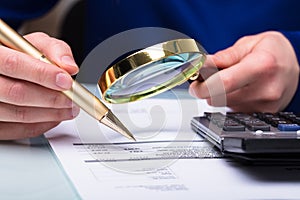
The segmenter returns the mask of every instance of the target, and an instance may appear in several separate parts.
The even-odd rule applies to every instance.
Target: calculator
[[[244,113],[230,112],[226,113],[214,112],[205,112],[203,116],[192,117],[191,125],[192,129],[212,143],[225,155],[250,161],[292,161],[292,162],[296,161],[300,163],[300,115],[292,112],[264,113]]]

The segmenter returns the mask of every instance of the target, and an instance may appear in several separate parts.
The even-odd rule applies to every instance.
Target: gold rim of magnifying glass
[[[104,100],[106,100],[105,97],[106,91],[117,81],[129,72],[138,68],[141,68],[147,65],[170,56],[185,53],[199,53],[205,56],[205,50],[200,48],[199,47],[194,39],[177,39],[157,44],[139,51],[130,55],[113,65],[108,68],[102,75],[98,81],[98,85],[101,91]],[[194,73],[189,75],[188,80],[191,76],[195,80],[195,74],[197,74],[198,70]],[[108,101],[108,102],[113,103],[109,101]]]

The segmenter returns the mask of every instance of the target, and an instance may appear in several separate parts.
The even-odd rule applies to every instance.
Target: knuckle
[[[39,83],[44,83],[47,77],[48,75],[49,77],[49,72],[48,72],[46,67],[38,66],[36,66],[36,74],[37,80],[35,80]]]
[[[46,38],[47,37],[51,37],[49,35],[43,32],[33,32],[35,33],[31,33],[25,36],[26,37],[42,37]]]
[[[27,122],[31,120],[27,118],[28,114],[28,110],[22,107],[15,107],[15,113],[14,111],[15,115],[15,120],[18,122],[23,122],[27,121]]]
[[[281,93],[276,90],[272,89],[269,89],[267,92],[267,94],[265,98],[266,101],[271,102],[279,101],[280,100],[282,96]]]
[[[16,74],[16,72],[20,63],[19,63],[20,61],[17,54],[10,54],[4,58],[2,64],[1,69],[2,67],[2,73],[6,75],[12,75]]]
[[[32,33],[32,35],[40,37],[46,37],[44,38],[51,37],[49,35],[44,32],[34,32],[36,33]]]
[[[9,99],[13,102],[16,103],[22,103],[24,101],[25,97],[25,88],[24,84],[23,84],[19,82],[15,82],[13,83],[12,83],[8,89],[8,94],[7,94]]]
[[[252,40],[253,39],[253,35],[248,35],[241,37],[235,44],[235,45],[239,45],[239,44],[247,42]]]
[[[71,100],[62,93],[58,91],[51,90],[47,96],[47,99],[45,103],[47,103],[47,106],[53,108],[68,108],[73,105],[72,104]]]
[[[233,80],[232,81],[232,77],[228,76],[223,76],[222,78],[223,86],[225,90],[226,93],[232,92],[233,88],[233,84],[236,82]]]
[[[52,95],[50,96],[49,101],[50,106],[54,108],[59,108],[64,107],[68,99],[60,92],[58,92],[54,91]]]
[[[53,95],[50,101],[50,105],[55,108],[56,107],[60,104],[61,100],[60,101],[61,97],[57,92],[55,95]]]
[[[71,52],[71,49],[67,43],[61,40],[57,39],[53,39],[51,42],[51,47],[54,49],[58,49],[62,48],[66,50],[67,51]]]
[[[260,99],[261,101],[265,102],[265,104],[270,106],[271,105],[275,103],[275,104],[280,101],[281,101],[284,91],[283,90],[281,87],[282,86],[274,87],[274,83],[269,83],[271,84],[264,88],[264,92]]]
[[[50,38],[51,37],[47,34],[43,32],[33,32],[35,33],[30,33],[24,36],[25,38],[32,42],[34,42],[38,40]]]
[[[263,63],[263,65],[265,69],[265,70],[269,70],[265,72],[268,72],[274,70],[278,65],[276,64],[276,60],[275,56],[268,52],[263,52],[265,53],[260,53],[262,54],[257,55],[257,60],[259,63]]]
[[[265,37],[267,37],[272,40],[280,38],[285,38],[285,36],[281,33],[277,31],[269,31],[265,32]]]
[[[246,41],[251,39],[253,37],[249,35],[245,35],[247,36],[244,36],[240,39],[242,40],[246,40]]]

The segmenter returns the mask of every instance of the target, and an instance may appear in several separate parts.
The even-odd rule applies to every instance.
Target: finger
[[[12,122],[33,123],[42,122],[57,121],[61,121],[73,119],[75,117],[79,114],[79,108],[77,107],[65,109],[40,108],[34,107],[28,107],[9,105],[11,104],[0,103],[0,121],[5,122]]]
[[[70,108],[73,106],[73,102],[68,98],[61,92],[45,88],[36,84],[25,81],[14,79],[8,77],[0,76],[0,101],[6,103],[18,105],[23,106],[30,106],[50,108]]]
[[[72,77],[66,72],[62,69],[58,67],[53,67],[53,65],[45,63],[41,61],[23,53],[7,48],[3,46],[0,46],[0,74],[18,79],[21,79],[36,83],[52,89],[59,90],[63,90],[70,89],[73,83]]]
[[[42,52],[48,58],[60,67],[62,68],[72,75],[77,74],[79,69],[78,67],[74,60],[72,52],[69,46],[64,41],[49,37],[47,34],[38,32],[40,33],[35,33],[27,35],[24,37],[27,39]]]
[[[203,99],[212,98],[210,97],[221,95],[225,95],[226,93],[223,83],[220,76],[219,75],[220,72],[217,72],[209,77],[208,79],[203,82],[204,81],[199,81],[197,80],[192,82],[189,87],[189,92],[192,96]]]
[[[228,100],[226,95],[217,95],[219,96],[215,96],[207,99],[206,100],[208,104],[208,105],[216,107],[228,107]]]
[[[226,93],[227,94],[239,89],[253,82],[261,77],[263,77],[264,73],[269,73],[267,69],[274,65],[275,61],[272,55],[268,54],[267,52],[263,52],[257,51],[246,56],[242,61],[231,67],[220,71],[216,73],[209,77],[206,81],[202,83],[198,81],[193,82],[190,86],[190,90],[191,94],[197,97],[206,99]],[[253,63],[257,63],[254,66]]]
[[[197,79],[199,81],[203,81],[205,80],[213,74],[219,71],[218,67],[216,65],[212,59],[212,56],[211,55],[207,55],[207,57],[203,65],[199,70],[199,75]]]
[[[54,122],[34,123],[32,124],[20,123],[0,122],[0,140],[13,140],[18,139],[29,138],[38,136],[51,129],[58,125],[61,122]]]
[[[226,92],[230,88],[229,84],[231,83],[235,76],[240,74],[231,74],[229,73],[239,71],[239,69],[233,69],[227,71],[228,69],[223,72],[215,73],[220,69],[229,68],[233,68],[236,64],[236,68],[240,67],[238,64],[250,53],[253,47],[257,42],[253,36],[246,36],[237,41],[233,46],[226,49],[218,52],[213,55],[209,55],[204,65],[200,70],[200,75],[198,81],[194,81],[190,86],[190,91],[189,89],[191,95],[199,98],[203,98],[207,99],[215,95],[219,95]],[[223,84],[223,79],[228,81]],[[207,79],[209,79],[203,83],[200,82]],[[229,74],[229,76],[226,75]]]
[[[240,39],[232,46],[224,50],[222,50],[218,52],[211,56],[212,61],[213,61],[218,68],[227,68],[238,63],[239,62],[248,54],[249,54],[258,41],[255,36],[245,36]]]
[[[235,91],[226,95],[227,96],[226,100],[226,104],[222,104],[221,100],[215,100],[219,98],[217,97],[211,98],[207,101],[209,105],[218,106],[227,106],[231,108],[239,108],[238,111],[242,111],[241,108],[244,107],[243,111],[247,109],[248,110],[254,112],[258,111],[263,112],[277,112],[282,109],[287,105],[283,103],[283,97],[281,96],[285,95],[282,86],[279,85],[277,88],[274,84],[263,84],[259,83],[257,84],[252,84]],[[272,89],[273,85],[276,89]],[[261,104],[264,103],[264,106]]]

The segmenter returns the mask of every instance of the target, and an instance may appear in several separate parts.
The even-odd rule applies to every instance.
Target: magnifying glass
[[[136,52],[130,55],[109,67],[102,75],[98,81],[98,86],[102,94],[104,100],[109,103],[123,103],[130,102],[150,97],[156,95],[183,83],[189,79],[194,80],[199,76],[199,70],[205,62],[206,56],[205,50],[193,39],[177,39],[154,45]]]

